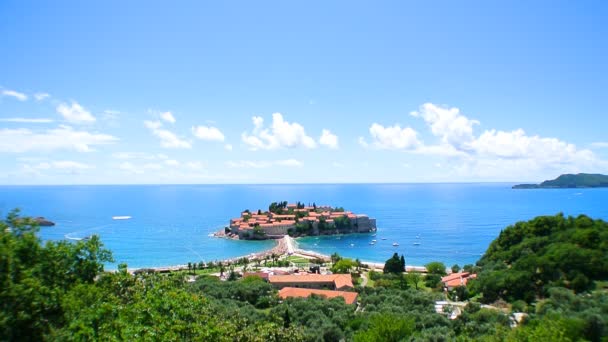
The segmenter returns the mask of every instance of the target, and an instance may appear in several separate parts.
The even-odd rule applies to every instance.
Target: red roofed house
[[[461,272],[457,273],[453,273],[444,277],[442,277],[442,281],[445,287],[449,290],[451,290],[456,287],[462,286],[466,286],[468,281],[471,279],[475,279],[477,275],[475,274],[471,274],[468,272]]]
[[[283,299],[297,297],[302,298],[306,298],[312,295],[317,295],[325,297],[329,299],[338,297],[342,297],[346,304],[355,304],[358,294],[355,292],[338,291],[326,290],[312,289],[308,289],[289,287],[283,287],[279,292],[279,297]]]
[[[274,275],[269,277],[269,282],[277,288],[281,289],[287,287],[317,289],[342,290],[351,290],[355,287],[352,282],[352,278],[350,274],[333,274],[329,275],[311,274],[307,274],[305,275]]]

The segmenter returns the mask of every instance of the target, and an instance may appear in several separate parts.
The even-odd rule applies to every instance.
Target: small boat
[[[375,245],[375,242],[370,242],[369,245]]]
[[[354,247],[354,244],[352,243],[351,242],[350,247]]]
[[[377,234],[373,234],[372,237],[375,237],[376,235]]]
[[[378,241],[374,239],[374,240],[371,241],[375,243]]]
[[[395,246],[399,246],[400,245],[396,242],[395,242],[391,245]]]
[[[413,245],[420,245],[420,242],[414,242]]]
[[[112,216],[112,219],[115,220],[127,220],[133,218],[130,216]]]
[[[418,235],[417,234],[416,239],[420,239],[420,236]]]
[[[387,240],[387,238],[381,238],[381,240]]]

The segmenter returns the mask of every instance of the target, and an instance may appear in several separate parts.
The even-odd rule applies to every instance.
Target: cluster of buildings
[[[300,274],[277,274],[261,273],[257,273],[246,273],[244,276],[256,275],[261,277],[279,290],[279,297],[283,299],[296,297],[305,298],[315,295],[330,298],[334,298],[338,297],[343,298],[346,304],[352,304],[356,303],[358,294],[354,290],[351,274],[310,274],[306,273]]]
[[[308,229],[307,234],[314,235],[350,232],[370,232],[376,230],[376,220],[362,214],[357,215],[349,211],[337,210],[328,206],[316,207],[307,206],[300,208],[295,204],[288,204],[284,213],[262,212],[261,210],[256,213],[247,211],[241,213],[241,217],[232,219],[231,218],[229,227],[230,233],[242,239],[258,239],[279,238],[292,233],[298,235],[301,233],[296,229],[298,223],[304,223]],[[342,225],[340,226],[336,225],[336,220],[343,220],[340,222],[346,222],[346,226]]]

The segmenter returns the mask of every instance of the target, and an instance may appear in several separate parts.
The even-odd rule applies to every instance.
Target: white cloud
[[[16,117],[18,118],[0,118],[0,122],[4,122],[23,123],[50,123],[54,122],[54,120],[46,118],[20,118]]]
[[[330,130],[324,129],[323,128],[321,136],[319,139],[319,143],[332,149],[337,149],[338,147],[338,138],[336,135],[332,134]]]
[[[1,94],[4,96],[7,96],[12,97],[20,101],[26,101],[28,98],[26,94],[12,90],[2,90]]]
[[[303,127],[297,123],[290,123],[284,120],[282,114],[278,113],[274,113],[272,123],[270,128],[263,128],[263,119],[256,116],[252,118],[254,129],[251,135],[245,132],[241,135],[243,143],[248,144],[251,150],[264,149],[293,148],[297,147],[316,148],[316,143],[313,138],[307,135]]]
[[[169,166],[173,166],[175,167],[180,165],[180,164],[177,160],[167,159],[169,160],[165,160],[165,164]]]
[[[608,142],[595,142],[591,144],[592,149],[593,148],[608,148]]]
[[[537,136],[529,136],[521,129],[509,132],[492,130],[486,131],[471,143],[471,147],[480,155],[510,159],[534,159],[541,162],[548,163],[574,163],[593,160],[596,156],[589,150],[582,149],[577,149],[575,145],[567,143],[555,138],[545,138]]]
[[[449,159],[447,163],[439,163],[435,159],[431,165],[443,165],[442,170],[449,176],[448,172],[454,172],[451,176],[461,179],[491,179],[495,180],[516,179],[529,179],[530,175],[537,174],[591,171],[599,172],[608,169],[608,162],[599,158],[591,150],[578,148],[573,144],[554,138],[528,134],[522,129],[510,131],[502,131],[494,129],[484,131],[479,135],[474,135],[474,128],[479,122],[463,116],[458,108],[448,108],[428,103],[421,106],[419,110],[410,114],[415,117],[422,118],[428,125],[430,132],[440,140],[435,144],[425,144],[417,138],[416,132],[409,127],[403,128],[399,126],[385,127],[375,123],[370,127],[371,143],[360,137],[358,142],[365,148],[372,146],[378,148],[405,150],[412,153]],[[608,145],[600,142],[591,145],[600,148]]]
[[[185,163],[186,167],[192,170],[201,170],[205,167],[203,163],[199,161],[193,161]]]
[[[369,145],[365,139],[364,137],[358,137],[358,143],[364,148],[368,148],[369,146]]]
[[[418,110],[411,113],[412,116],[423,118],[430,128],[432,133],[436,136],[441,137],[443,143],[451,145],[458,149],[466,149],[468,145],[473,139],[473,125],[480,123],[476,120],[471,120],[460,114],[459,108],[446,108],[430,103],[424,103]]]
[[[40,162],[36,164],[23,164],[22,167],[24,173],[29,174],[34,174],[40,176],[47,173],[64,174],[68,174],[73,175],[82,173],[82,171],[95,168],[95,166],[79,162],[67,160],[60,161],[46,161]]]
[[[193,126],[192,129],[193,134],[198,138],[202,140],[223,142],[225,139],[224,135],[218,128],[210,126]]]
[[[73,101],[70,105],[62,103],[57,106],[56,111],[63,116],[65,120],[71,123],[79,124],[83,124],[95,122],[96,118],[87,110],[79,104]]]
[[[234,150],[233,149],[233,146],[230,144],[225,144],[224,146],[225,150],[230,151]]]
[[[142,166],[144,170],[158,170],[163,169],[163,165],[156,163],[147,163]]]
[[[417,137],[417,132],[410,127],[401,128],[399,124],[386,127],[376,123],[373,123],[369,129],[370,134],[372,138],[372,145],[377,148],[384,149],[413,149],[419,146],[420,142]],[[359,143],[366,148],[368,145],[364,138],[359,138]]]
[[[162,123],[159,121],[146,121],[148,120],[144,121],[144,125],[149,129],[152,130],[156,130],[161,128],[162,127]]]
[[[191,148],[191,143],[178,137],[177,135],[170,131],[162,128],[162,123],[159,121],[144,121],[144,125],[157,137],[161,140],[161,146],[165,148]]]
[[[174,122],[175,124],[176,120],[172,113],[169,111],[164,112],[160,113],[160,117],[162,120],[173,124]]]
[[[34,98],[38,101],[41,101],[45,99],[50,97],[50,94],[41,92],[34,94]]]
[[[142,174],[145,172],[140,168],[136,167],[133,163],[126,161],[128,162],[123,162],[118,165],[118,168],[129,173],[136,174]]]
[[[118,152],[112,154],[112,157],[117,159],[130,160],[163,160],[168,159],[168,156],[167,156],[163,154],[156,154],[141,152]]]
[[[42,162],[31,166],[31,168],[36,169],[42,170],[55,169],[76,169],[81,170],[94,168],[94,166],[74,161],[64,160],[66,161],[60,161]]]
[[[246,160],[234,161],[230,161],[226,162],[226,166],[233,168],[267,168],[275,166],[292,167],[299,167],[304,166],[302,162],[295,159],[284,159],[286,160],[264,161],[252,161]]]
[[[262,129],[264,120],[262,117],[258,116],[253,116],[252,119],[254,126],[254,132],[256,133],[260,131]]]
[[[43,132],[37,132],[27,129],[0,129],[0,152],[5,152],[20,153],[24,152],[35,151],[72,150],[80,152],[88,152],[93,151],[93,146],[112,144],[120,139],[113,136],[105,134],[74,130],[71,126],[60,126],[59,128],[47,130]]]

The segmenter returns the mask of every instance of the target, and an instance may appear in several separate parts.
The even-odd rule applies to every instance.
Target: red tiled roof
[[[329,275],[311,274],[304,275],[296,275],[274,276],[269,276],[269,283],[314,283],[333,282],[338,289],[345,287],[353,288],[352,278],[350,274],[333,274]]]
[[[336,291],[328,290],[306,289],[289,287],[285,287],[279,291],[279,297],[284,299],[293,297],[306,298],[313,294],[323,296],[327,298],[331,298],[342,297],[345,301],[346,304],[351,304],[355,303],[358,295],[356,292]]]
[[[449,275],[442,277],[442,282],[446,282],[455,279],[465,278],[469,276],[469,273],[467,272],[461,272],[459,273],[453,273]]]
[[[462,272],[460,273],[453,273],[449,275],[442,278],[442,282],[443,282],[445,286],[450,287],[466,286],[470,279],[474,279],[478,276],[475,274],[470,274],[467,272]]]

